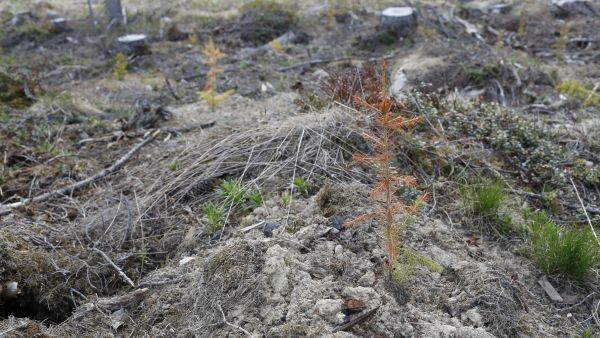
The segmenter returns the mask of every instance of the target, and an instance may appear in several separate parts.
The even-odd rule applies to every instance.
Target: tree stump
[[[58,33],[62,32],[66,29],[67,25],[67,21],[65,18],[59,17],[54,19],[50,20],[50,30],[53,32]]]
[[[109,22],[109,26],[121,24],[125,24],[125,18],[123,13],[123,9],[121,4],[121,0],[105,0],[106,14]]]
[[[130,34],[117,38],[117,50],[120,52],[128,55],[132,54],[136,54],[140,55],[149,53],[148,39],[147,35],[143,34]]]
[[[416,11],[410,7],[391,7],[385,9],[381,14],[379,27],[381,31],[387,30],[391,30],[399,37],[405,37],[415,32],[417,25]]]
[[[560,18],[565,18],[578,15],[584,16],[595,17],[600,17],[600,13],[599,11],[592,2],[583,0],[554,0],[552,3],[554,7],[553,9],[556,16]]]

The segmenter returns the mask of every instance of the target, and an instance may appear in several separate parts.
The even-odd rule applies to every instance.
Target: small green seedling
[[[179,168],[179,163],[177,161],[173,161],[168,164],[168,169],[172,172],[174,172],[178,170]]]
[[[122,53],[117,53],[115,56],[115,64],[113,70],[113,74],[115,78],[119,81],[123,81],[125,77],[128,73],[127,66],[128,68],[128,61],[126,56]]]
[[[209,226],[212,232],[217,231],[224,224],[223,215],[224,211],[221,206],[213,202],[209,202],[204,205],[203,210],[207,218]]]
[[[35,146],[35,151],[39,153],[43,153],[46,154],[51,153],[53,149],[53,145],[49,142],[43,142]]]
[[[291,194],[287,190],[282,193],[280,203],[281,201],[282,206],[286,207],[286,208],[290,205],[291,199]]]
[[[293,184],[296,189],[303,195],[308,195],[310,191],[312,188],[312,184],[301,177],[295,177],[293,181]]]
[[[229,206],[236,207],[243,205],[246,200],[246,190],[238,180],[229,179],[231,180],[225,180],[218,189],[218,193],[222,200],[224,204]]]
[[[263,197],[260,191],[253,191],[247,195],[247,198],[250,203],[252,208],[254,208],[259,207],[263,205]]]

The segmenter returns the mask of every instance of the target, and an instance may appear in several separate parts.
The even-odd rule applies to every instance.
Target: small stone
[[[335,322],[338,314],[343,310],[344,301],[340,299],[322,299],[317,301],[314,308],[317,313],[322,317],[331,322]]]
[[[263,227],[263,234],[267,237],[272,237],[273,233],[273,231],[281,226],[280,224],[274,223],[266,223]]]
[[[220,229],[216,231],[211,238],[211,241],[217,241],[221,239],[222,237],[222,230]]]
[[[329,74],[324,70],[320,68],[313,72],[313,76],[314,76],[320,81],[325,79],[329,77]]]
[[[124,324],[126,315],[127,315],[126,311],[124,309],[120,309],[120,310],[114,312],[110,315],[111,323],[111,327],[115,330],[117,330],[120,326]]]
[[[372,286],[376,283],[376,279],[375,274],[373,271],[369,270],[358,280],[358,284],[361,286],[368,287]]]
[[[340,259],[343,254],[343,249],[342,245],[337,245],[334,249],[334,254]]]
[[[330,216],[329,222],[332,227],[337,230],[340,231],[343,229],[343,225],[344,221],[341,217],[337,216],[332,216],[331,218]]]

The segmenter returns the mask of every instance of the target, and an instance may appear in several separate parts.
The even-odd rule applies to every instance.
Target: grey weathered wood
[[[121,0],[105,0],[106,13],[108,20],[110,26],[117,24],[125,24],[125,19],[123,13],[123,9],[121,4]]]
[[[90,22],[94,33],[97,33],[96,24],[95,14],[94,13],[92,4],[92,0],[89,0],[87,1],[89,14],[90,18]]]
[[[117,38],[117,47],[118,51],[127,54],[145,54],[148,49],[148,36],[144,34],[130,34]]]
[[[379,26],[380,30],[392,30],[400,37],[407,36],[415,32],[417,25],[417,20],[416,11],[411,7],[390,7],[383,10],[380,16],[380,22]]]
[[[555,302],[563,302],[563,298],[561,296],[556,290],[550,283],[547,279],[546,276],[542,276],[538,281],[538,283],[544,290],[551,300]]]

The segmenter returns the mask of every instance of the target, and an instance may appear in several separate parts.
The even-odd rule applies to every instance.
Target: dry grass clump
[[[364,91],[371,89],[376,89],[377,77],[377,72],[373,64],[368,64],[363,67],[349,67],[336,70],[332,70],[328,72],[329,76],[321,83],[320,87],[330,99],[346,104],[352,104],[355,97],[360,96],[370,96]]]
[[[301,116],[291,118],[278,124],[234,133],[221,140],[204,142],[188,150],[177,160],[180,164],[181,170],[165,178],[165,183],[150,193],[145,205],[151,207],[174,206],[181,202],[193,206],[199,205],[207,199],[215,184],[207,182],[233,177],[248,184],[263,186],[264,182],[279,179],[283,182],[294,177],[305,177],[313,182],[326,178],[336,182],[352,180],[365,180],[365,173],[349,170],[347,164],[356,151],[356,146],[347,142],[347,136],[353,132],[351,127],[356,124],[353,116],[332,110],[313,119]],[[173,203],[164,204],[165,198]],[[283,188],[283,185],[272,188]]]

